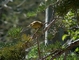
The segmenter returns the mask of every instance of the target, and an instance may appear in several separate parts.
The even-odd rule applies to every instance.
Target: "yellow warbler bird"
[[[27,27],[30,27],[36,29],[41,28],[43,25],[43,23],[39,21],[34,21]]]

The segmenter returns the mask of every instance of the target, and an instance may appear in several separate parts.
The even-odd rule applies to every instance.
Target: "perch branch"
[[[37,36],[36,40],[37,40],[38,52],[39,59],[41,59],[41,55],[40,46],[39,41]]]

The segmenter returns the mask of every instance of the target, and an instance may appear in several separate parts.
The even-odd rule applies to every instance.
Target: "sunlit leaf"
[[[75,52],[79,51],[79,50],[78,46],[75,50]]]
[[[63,42],[68,35],[66,34],[65,33],[62,37]]]

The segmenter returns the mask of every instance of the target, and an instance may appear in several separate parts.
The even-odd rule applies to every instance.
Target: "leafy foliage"
[[[44,43],[40,44],[41,55],[44,56],[48,55],[49,54],[53,51],[55,51],[55,50],[60,48],[61,45],[60,42],[56,42],[55,44],[50,44],[47,46],[46,47]],[[37,59],[38,57],[38,51],[37,53],[38,49],[36,48],[38,48],[36,44],[35,46],[33,46],[30,52],[29,52],[27,56],[29,56],[27,58],[28,60],[31,59]],[[50,57],[46,58],[49,59],[50,59]]]
[[[22,29],[20,28],[13,28],[8,31],[8,35],[12,37],[10,38],[16,38],[20,37],[20,33]]]
[[[23,28],[29,29],[26,27],[31,21],[36,20],[42,20],[42,21],[44,20],[44,16],[45,10],[47,7],[51,5],[53,10],[54,7],[55,9],[56,15],[61,15],[61,17],[65,17],[64,18],[63,22],[59,22],[57,20],[57,24],[55,24],[58,29],[59,26],[57,25],[61,25],[58,23],[62,23],[64,27],[66,32],[68,33],[66,34],[64,34],[62,38],[64,42],[65,40],[69,35],[71,40],[72,39],[75,40],[79,38],[79,33],[78,28],[76,29],[72,27],[76,26],[76,27],[78,26],[77,21],[75,18],[76,18],[76,14],[73,12],[76,11],[79,7],[79,1],[77,0],[46,0],[48,1],[40,0],[22,0],[24,1],[20,0],[13,0],[13,2],[3,3],[5,4],[3,5],[2,6],[2,2],[5,2],[1,0],[0,9],[1,13],[0,11],[0,35],[1,33],[0,38],[1,36],[0,45],[0,54],[1,60],[24,60],[26,55],[27,55],[25,50],[33,45],[33,42],[36,42],[36,40],[32,40],[30,36],[31,35],[26,34],[30,31],[26,31],[25,33],[20,33],[22,29]],[[43,45],[45,44],[40,44],[41,55],[44,56],[50,55],[48,54],[53,52],[51,51],[54,51],[58,49],[62,49],[62,42],[57,42],[54,44],[50,44],[47,46]],[[38,49],[36,48],[39,48],[35,45],[36,46],[33,46],[31,50],[28,54],[28,59],[37,59],[38,57]],[[72,60],[72,59],[76,60],[79,59],[75,53],[73,54],[68,54],[67,56],[67,60]],[[48,37],[49,41],[50,39],[51,41],[55,34],[53,33],[54,35],[50,34]],[[64,55],[62,55],[59,58],[53,59],[56,60],[58,59],[63,60]],[[75,50],[75,52],[79,52],[79,48],[77,47]],[[51,56],[46,59],[50,60]],[[22,28],[18,28],[18,27],[22,27]],[[56,30],[53,31],[56,32]],[[7,2],[7,0],[5,1]],[[66,13],[66,17],[65,15]],[[58,20],[60,21],[60,19]]]
[[[76,17],[74,13],[72,11],[68,12],[68,13],[65,17],[64,19],[66,20],[63,20],[63,23],[65,24],[66,32],[67,30],[68,34],[65,35],[67,36],[68,35],[69,36],[74,40],[78,38],[78,33],[79,35],[78,31],[79,33],[78,28],[78,24],[76,19],[73,19]],[[64,39],[64,36],[63,37]]]
[[[24,59],[24,58],[26,54],[24,47],[22,47],[23,43],[21,42],[13,46],[7,47],[2,48],[0,51],[0,56],[1,58],[0,59],[3,60],[1,59],[6,60],[17,60]]]

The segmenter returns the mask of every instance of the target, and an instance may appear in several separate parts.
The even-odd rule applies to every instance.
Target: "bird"
[[[34,21],[31,23],[30,24],[28,27],[30,27],[34,29],[38,29],[42,27],[43,25],[44,24],[40,21]]]

